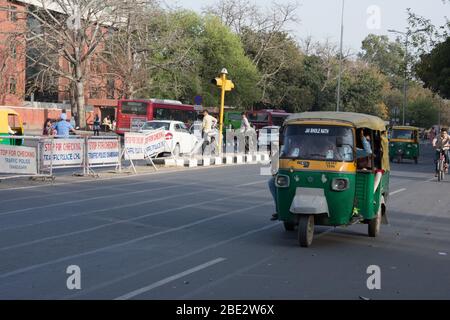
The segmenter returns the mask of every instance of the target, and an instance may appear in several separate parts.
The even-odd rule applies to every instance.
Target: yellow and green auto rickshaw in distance
[[[408,126],[393,126],[390,132],[390,161],[397,159],[397,163],[401,163],[403,159],[408,159],[413,160],[417,165],[420,154],[419,128]]]
[[[277,188],[277,210],[279,220],[283,221],[286,230],[293,231],[298,225],[298,242],[303,247],[308,247],[312,244],[315,225],[332,226],[343,226],[361,223],[368,224],[368,236],[377,237],[382,223],[387,223],[386,212],[386,203],[389,193],[389,150],[385,124],[380,118],[363,114],[340,112],[307,112],[292,115],[285,121],[284,126],[278,173],[275,178],[275,184]]]
[[[14,135],[19,136],[23,136],[24,133],[23,124],[20,114],[13,110],[14,109],[0,107],[0,144],[15,145],[22,145],[22,139],[2,138],[2,136],[10,136]],[[14,131],[16,134],[11,134],[10,130]]]

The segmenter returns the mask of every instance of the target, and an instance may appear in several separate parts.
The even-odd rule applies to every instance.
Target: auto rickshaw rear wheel
[[[381,204],[380,207],[375,218],[371,220],[370,221],[368,225],[368,231],[369,237],[377,237],[379,234],[381,225],[382,217]]]
[[[312,215],[301,215],[299,220],[298,231],[298,240],[301,247],[310,247],[313,241],[314,231],[314,216]]]
[[[295,229],[295,224],[292,222],[284,221],[284,227],[286,231],[294,231]]]

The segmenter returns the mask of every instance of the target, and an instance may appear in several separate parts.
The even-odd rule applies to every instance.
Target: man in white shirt
[[[212,134],[213,128],[214,127],[216,126],[217,122],[218,122],[216,118],[212,117],[207,110],[203,110],[202,134],[203,138],[202,153],[203,154],[206,147],[211,141],[210,138],[210,134]]]

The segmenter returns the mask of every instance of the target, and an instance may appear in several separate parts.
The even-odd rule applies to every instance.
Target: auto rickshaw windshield
[[[293,124],[287,126],[284,132],[284,145],[281,154],[281,158],[288,159],[314,160],[331,161],[341,161],[350,162],[354,160],[354,138],[352,128],[341,126],[319,125],[309,125]]]
[[[405,139],[410,140],[414,139],[414,131],[412,130],[407,130],[393,129],[391,135],[391,139]]]

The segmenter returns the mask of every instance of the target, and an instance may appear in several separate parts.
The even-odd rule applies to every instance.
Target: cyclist
[[[435,162],[436,166],[435,170],[436,172],[435,176],[439,175],[438,174],[437,163],[439,159],[440,155],[440,150],[444,150],[445,162],[445,172],[448,173],[449,156],[450,144],[450,137],[448,134],[448,130],[446,129],[442,129],[441,132],[440,136],[435,137],[433,140],[432,144],[434,149],[436,150],[435,155]]]

